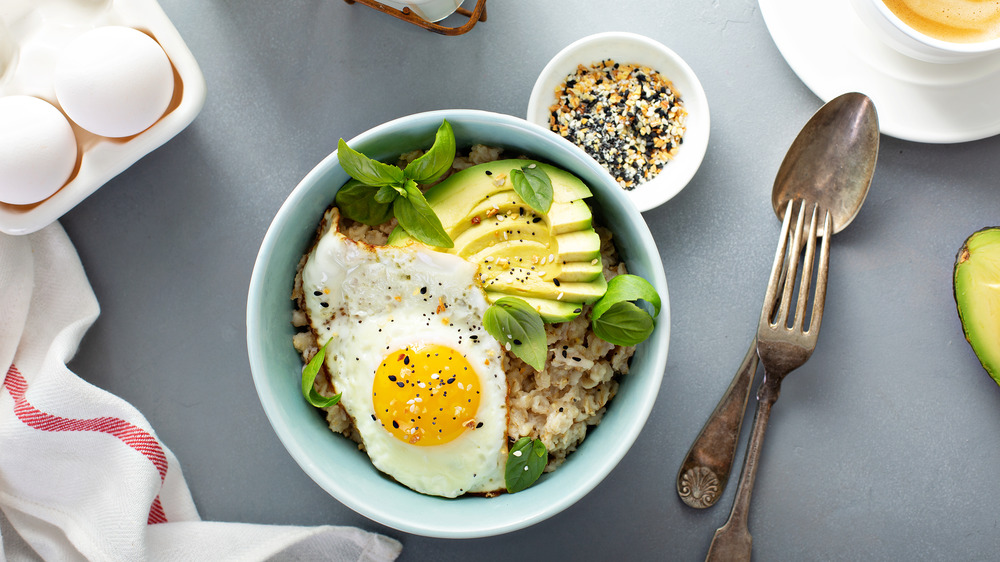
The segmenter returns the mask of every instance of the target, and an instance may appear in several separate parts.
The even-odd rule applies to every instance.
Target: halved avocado
[[[1000,385],[1000,227],[990,227],[972,234],[965,242],[959,251],[955,263],[953,280],[955,300],[965,336],[985,369],[996,382]]]

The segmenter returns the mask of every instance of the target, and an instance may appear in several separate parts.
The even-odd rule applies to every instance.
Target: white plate
[[[888,135],[910,141],[933,143],[953,143],[982,139],[1000,133],[1000,56],[990,56],[968,62],[949,64],[926,63],[904,56],[886,45],[872,33],[856,14],[847,0],[759,0],[762,15],[775,44],[791,68],[814,93],[825,101],[849,91],[860,91],[872,98],[878,111],[881,131]]]
[[[0,96],[23,94],[41,98],[59,107],[54,92],[51,74],[59,49],[78,35],[95,27],[113,25],[132,27],[148,33],[160,44],[173,66],[175,73],[174,97],[165,113],[153,126],[134,136],[118,140],[100,137],[73,125],[80,152],[77,169],[66,184],[52,196],[38,203],[23,206],[0,203],[0,232],[20,235],[37,231],[58,219],[112,178],[183,130],[197,116],[204,104],[206,92],[204,78],[196,61],[177,31],[155,0],[0,0]]]
[[[702,162],[707,149],[710,127],[708,102],[701,84],[694,72],[675,52],[656,41],[638,34],[622,32],[605,32],[585,37],[570,44],[553,57],[540,74],[532,90],[528,105],[526,119],[547,129],[549,125],[549,107],[555,103],[555,90],[580,64],[589,65],[609,58],[622,63],[637,63],[656,70],[673,83],[680,94],[688,114],[683,142],[674,158],[651,180],[625,192],[640,211],[648,211],[666,202],[682,190],[696,173]]]

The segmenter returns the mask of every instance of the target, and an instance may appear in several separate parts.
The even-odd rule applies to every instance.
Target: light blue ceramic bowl
[[[291,291],[298,261],[312,243],[316,227],[339,187],[349,179],[333,153],[317,165],[297,186],[279,210],[265,236],[256,261],[249,288],[247,320],[249,358],[254,382],[265,411],[280,440],[306,473],[337,500],[370,519],[398,530],[431,537],[466,538],[496,535],[523,528],[559,513],[593,489],[617,464],[636,439],[654,404],[664,372],[669,338],[670,314],[666,281],[657,248],[641,215],[600,165],[575,146],[545,129],[514,117],[474,110],[446,110],[411,115],[376,127],[347,142],[351,147],[380,160],[392,160],[400,153],[429,146],[443,118],[452,124],[460,150],[476,143],[505,147],[508,155],[529,155],[573,172],[590,186],[597,201],[591,201],[597,222],[613,228],[616,244],[630,271],[651,281],[663,302],[654,334],[636,349],[629,374],[622,378],[618,395],[611,401],[604,419],[558,470],[544,475],[527,491],[490,498],[473,496],[450,499],[427,496],[412,491],[378,472],[353,442],[331,432],[319,412],[307,404],[300,393],[301,360],[291,344],[293,332]]]

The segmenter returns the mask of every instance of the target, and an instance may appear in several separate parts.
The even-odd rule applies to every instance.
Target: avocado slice
[[[1000,227],[990,227],[972,234],[959,250],[954,268],[954,296],[965,337],[987,372],[1000,385]]]
[[[519,296],[524,300],[532,307],[549,323],[553,323],[569,321],[577,317],[582,311],[582,305],[578,303],[563,302],[545,298],[544,299],[529,297]],[[490,291],[486,291],[487,299],[491,302],[506,296],[513,296],[508,294]]]
[[[565,171],[550,165],[530,160],[516,159],[508,159],[480,164],[457,172],[428,190],[425,194],[425,198],[434,209],[443,224],[455,224],[467,215],[469,211],[493,193],[513,190],[510,182],[506,180],[512,170],[531,165],[538,166],[548,174],[553,186],[553,201],[563,203],[593,196],[590,189],[578,178]]]
[[[592,281],[603,274],[603,265],[599,260],[595,263],[592,261],[569,262],[561,265],[560,272],[555,276],[562,282],[581,282]]]
[[[600,248],[601,244],[599,235],[592,229],[563,233],[556,237],[559,253],[559,259],[565,262],[590,261],[595,259],[600,260]]]
[[[501,272],[488,281],[484,281],[484,287],[487,291],[502,292],[507,293],[512,296],[547,298],[559,301],[578,303],[591,303],[601,298],[607,290],[607,283],[603,276],[588,282],[561,282],[555,283],[551,279],[540,277],[533,272],[520,268],[511,268]]]
[[[532,160],[514,159],[480,164],[455,173],[426,191],[424,196],[455,243],[448,251],[480,264],[480,275],[490,303],[502,296],[517,296],[529,300],[546,322],[566,321],[578,315],[581,304],[594,302],[604,294],[607,286],[600,257],[601,242],[592,225],[592,212],[584,199],[591,196],[591,191],[582,181],[564,170]],[[532,210],[514,191],[509,175],[512,170],[535,165],[547,173],[553,185],[553,203],[546,214]],[[402,245],[412,238],[398,226],[389,236],[388,245]]]

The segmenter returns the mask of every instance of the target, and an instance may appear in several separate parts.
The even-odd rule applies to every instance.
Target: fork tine
[[[796,223],[796,227],[791,248],[788,254],[790,261],[787,267],[787,272],[782,297],[780,301],[777,313],[773,319],[772,326],[787,326],[792,294],[794,290],[794,282],[798,270],[800,251],[802,247],[802,238],[805,210],[805,201],[802,201],[799,207]]]
[[[817,338],[823,314],[829,267],[829,252],[830,236],[832,225],[832,220],[830,212],[826,210],[824,221],[823,239],[820,251],[819,265],[818,267],[814,303],[808,332],[812,339]]]
[[[770,322],[778,303],[777,299],[779,289],[781,288],[785,273],[784,265],[788,244],[788,235],[790,228],[794,202],[788,201],[785,212],[778,244],[764,300],[764,304],[762,308],[760,326]]]
[[[802,273],[799,290],[793,322],[793,329],[798,332],[802,332],[806,314],[808,300],[809,300],[813,268],[816,250],[817,221],[818,205],[814,204],[812,210],[808,235],[806,242],[805,254],[802,266]],[[806,211],[803,207],[802,214]]]

